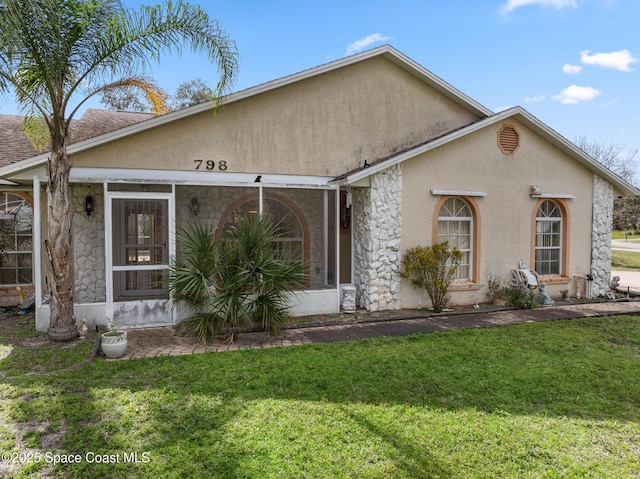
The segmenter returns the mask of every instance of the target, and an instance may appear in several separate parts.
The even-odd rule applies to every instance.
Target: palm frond
[[[89,94],[90,97],[100,93],[101,94],[113,91],[139,91],[146,99],[151,106],[152,112],[157,116],[171,111],[168,105],[168,94],[152,80],[141,76],[134,77],[122,78],[114,82],[99,87]]]
[[[50,145],[50,132],[47,124],[41,117],[33,116],[25,116],[22,123],[21,127],[25,134],[29,139],[36,150],[40,152],[44,151]]]
[[[233,225],[223,234],[222,239],[216,240],[215,230],[211,226],[197,222],[182,226],[177,237],[180,260],[171,271],[172,291],[176,301],[186,304],[198,313],[189,320],[205,311],[211,314],[210,319],[226,324],[229,339],[239,327],[255,322],[272,334],[277,334],[288,320],[288,293],[300,287],[305,279],[305,266],[290,248],[283,247],[277,243],[280,234],[275,220],[267,215],[246,214],[237,218]]]
[[[224,327],[222,323],[222,318],[215,313],[211,312],[202,312],[192,315],[181,323],[181,326],[186,334],[194,336],[202,340],[205,344],[212,339],[215,335],[219,334],[223,331]]]

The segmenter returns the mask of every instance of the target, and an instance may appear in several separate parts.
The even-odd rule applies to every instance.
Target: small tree
[[[177,110],[181,109],[211,100],[214,96],[213,90],[208,86],[207,82],[199,78],[183,82],[177,87],[175,94],[171,97],[170,106],[173,110]]]
[[[639,150],[635,149],[627,150],[624,144],[613,144],[609,145],[600,143],[589,139],[585,136],[575,138],[574,143],[584,151],[604,166],[615,173],[622,178],[635,186],[638,180],[637,174],[638,168],[638,164],[635,158]],[[613,228],[619,230],[635,230],[640,216],[640,202],[637,197],[614,198],[613,224]]]
[[[4,266],[8,256],[7,250],[11,249],[14,238],[13,236],[15,217],[10,220],[0,221],[0,268]]]
[[[174,95],[169,95],[158,87],[157,93],[163,102],[167,102],[167,110],[177,110],[215,99],[215,93],[205,80],[197,78],[190,81],[183,81],[177,88]],[[103,91],[100,101],[107,109],[115,110],[141,112],[152,112],[153,104],[144,96],[139,94],[137,90],[131,87],[123,86],[122,88]]]
[[[151,113],[153,105],[148,102],[143,95],[140,95],[135,89],[123,87],[122,89],[107,90],[103,92],[100,101],[108,109],[121,111],[136,112]],[[160,90],[158,90],[158,94],[165,98],[166,94]]]
[[[405,251],[402,261],[402,277],[411,279],[412,285],[425,290],[428,294],[435,312],[439,313],[445,308],[450,298],[448,294],[448,287],[455,277],[457,268],[462,258],[462,253],[456,248],[451,248],[446,241],[428,247],[418,246]]]
[[[217,331],[226,330],[226,342],[234,342],[237,327],[255,322],[272,334],[278,333],[288,318],[288,293],[301,285],[305,278],[305,265],[294,255],[292,250],[277,244],[279,235],[277,222],[269,216],[247,214],[238,218],[237,222],[225,232],[222,238],[217,239],[215,230],[208,225],[197,222],[182,226],[178,238],[180,258],[170,269],[170,288],[175,303],[185,305],[192,315],[184,321],[184,327],[206,343]]]
[[[625,144],[605,144],[592,140],[585,136],[579,136],[573,141],[576,145],[608,169],[612,171],[631,184],[635,184],[637,179],[636,175],[638,168],[635,158],[638,152],[638,149],[627,150]]]

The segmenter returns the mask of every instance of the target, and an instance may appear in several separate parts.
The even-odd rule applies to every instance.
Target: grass
[[[619,270],[640,270],[640,252],[612,250],[612,268]],[[614,230],[612,233],[612,239],[625,240],[625,236],[623,231]],[[636,235],[629,235],[627,241],[630,242],[636,242],[640,241],[640,236]]]
[[[296,347],[120,361],[81,362],[91,349],[88,341],[64,349],[59,345],[30,348],[13,344],[9,356],[0,362],[0,447],[3,451],[81,454],[80,464],[46,464],[44,460],[5,472],[15,478],[38,474],[69,478],[186,477],[245,478],[638,478],[640,467],[640,317],[615,316],[360,341]],[[94,463],[92,453],[113,463]],[[0,336],[0,343],[9,344],[8,338]]]
[[[612,250],[612,268],[620,270],[640,270],[640,252],[623,251],[617,250]]]
[[[627,238],[624,231],[618,230],[613,230],[612,233],[612,239],[615,240],[623,240]]]
[[[613,230],[612,233],[612,239],[615,240],[625,240],[631,242],[639,242],[640,240],[640,236],[639,234],[635,232],[631,234],[625,234],[625,231],[617,230]]]

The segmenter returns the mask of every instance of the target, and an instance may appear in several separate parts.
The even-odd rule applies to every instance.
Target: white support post
[[[41,184],[40,179],[34,177],[33,182],[33,199],[34,203],[33,208],[34,213],[33,226],[33,232],[34,276],[33,281],[35,288],[35,304],[36,312],[42,307],[43,301],[42,268],[42,245],[41,216],[42,212],[41,203]]]
[[[105,290],[106,296],[106,315],[109,322],[113,321],[113,300],[114,296],[113,291],[113,255],[112,210],[111,198],[109,194],[108,183],[104,181],[103,185],[104,203],[104,229],[105,255],[105,280],[106,286]]]

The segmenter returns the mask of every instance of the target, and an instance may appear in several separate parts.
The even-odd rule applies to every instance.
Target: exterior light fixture
[[[92,215],[91,214],[95,211],[95,206],[93,197],[89,195],[90,196],[86,196],[84,206],[84,210],[88,218]]]
[[[197,197],[193,197],[191,200],[191,210],[193,215],[196,216],[197,216],[200,210],[200,206],[199,201]]]

